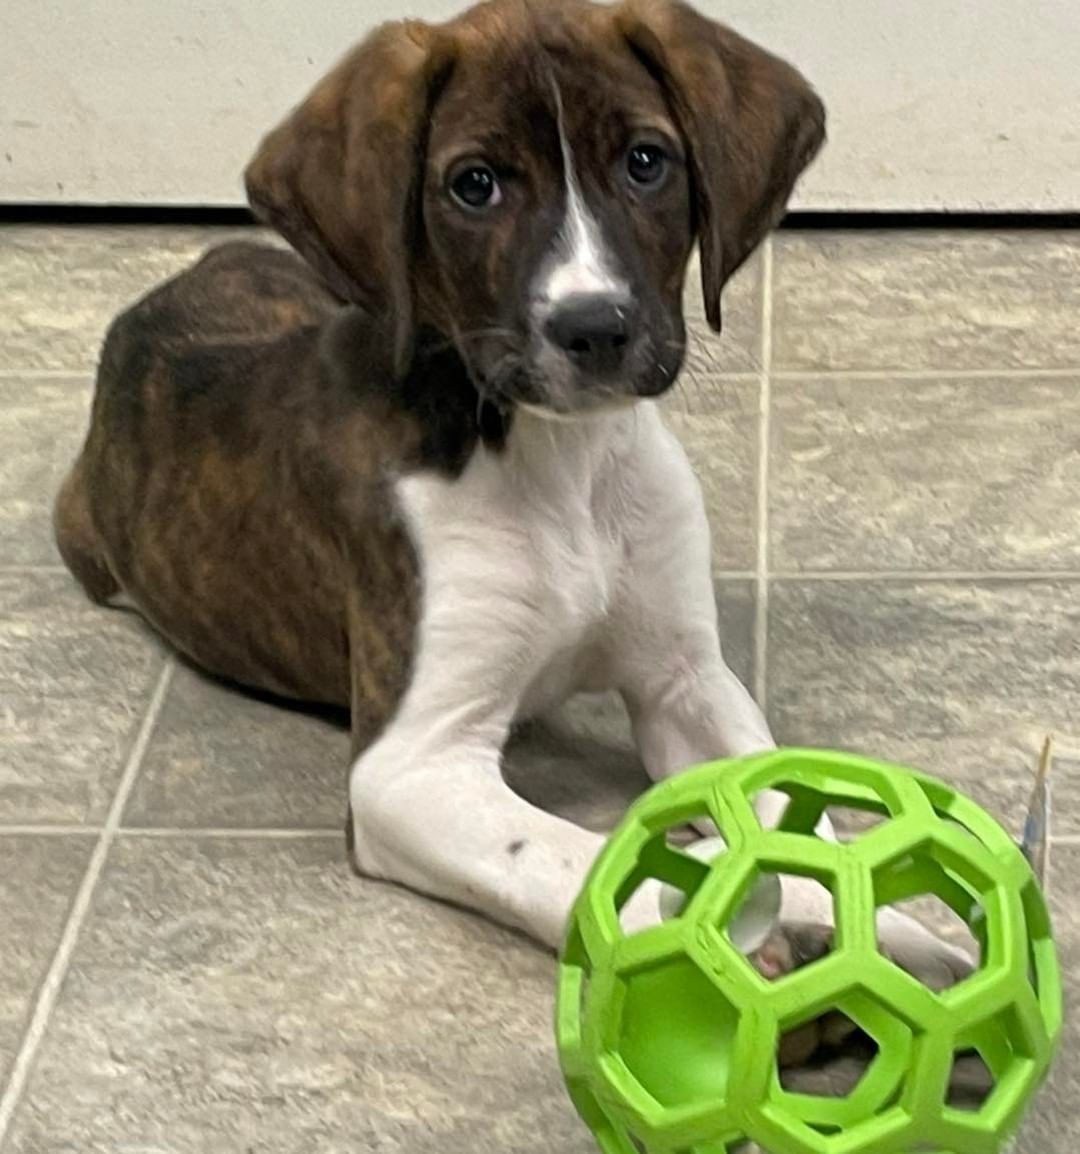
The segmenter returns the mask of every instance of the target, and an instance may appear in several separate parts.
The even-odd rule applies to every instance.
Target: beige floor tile
[[[696,254],[691,266],[684,303],[688,332],[687,358],[677,386],[663,403],[666,419],[680,439],[703,485],[712,533],[714,571],[753,569],[756,555],[756,507],[757,433],[759,385],[757,380],[733,379],[731,375],[757,371],[760,365],[761,326],[762,258],[759,252],[724,289],[724,334],[714,334],[705,321]]]
[[[998,582],[975,584],[941,582],[781,581],[771,587],[769,634],[769,714],[780,743],[843,748],[923,768],[963,788],[1014,829],[1022,819],[1037,753],[1046,732],[1075,727],[1080,690],[1080,582]],[[1056,783],[1060,831],[1076,829],[1080,816],[1078,781],[1065,777]]]
[[[1066,368],[1080,367],[1080,231],[964,232],[786,232],[775,237],[773,368],[781,370],[878,370]]]
[[[86,370],[94,366],[105,330],[114,315],[164,279],[188,265],[206,248],[237,235],[256,236],[256,230],[220,229],[190,226],[66,227],[27,225],[0,225],[0,276],[4,305],[0,312],[0,370]]]
[[[521,938],[475,918],[392,887],[359,881],[348,872],[339,841],[167,841],[126,837],[115,848],[5,1153],[156,1151],[185,1154],[256,1150],[261,1154],[403,1152],[410,1154],[534,1154],[538,1143],[561,1154],[589,1154],[594,1149],[564,1095],[552,1045],[553,960]]]
[[[183,666],[176,672],[123,820],[130,826],[344,829],[347,803],[346,783],[350,742],[346,716],[312,713],[257,698],[203,676],[194,670]]]
[[[664,404],[665,419],[681,442],[701,483],[712,535],[714,571],[753,569],[756,562],[757,540],[757,481],[759,385],[757,381],[710,376],[684,381]]]
[[[51,528],[51,506],[62,480],[77,455],[86,432],[92,387],[88,376],[46,378],[0,375],[0,565],[32,565],[60,563]]]
[[[33,1008],[35,994],[50,965],[73,897],[80,883],[94,844],[92,837],[3,836],[0,831],[0,1010],[0,1092],[13,1062]]]
[[[750,581],[722,580],[715,583],[719,614],[720,634],[724,657],[727,663],[745,685],[753,684],[754,644],[753,636],[756,599],[754,583]]]
[[[5,1154],[220,1154],[224,1151],[439,1154],[595,1149],[564,1098],[549,1035],[554,964],[529,944],[472,916],[351,875],[339,837],[293,840],[124,836],[117,842]],[[1003,377],[1005,370],[1080,367],[1080,233],[787,233],[776,239],[770,517],[772,565],[786,569],[1055,569],[1080,563],[1079,377]],[[93,608],[64,573],[7,570],[55,562],[47,508],[83,431],[91,368],[106,324],[120,307],[236,230],[181,228],[0,228],[0,651],[0,1083],[93,843],[89,838],[3,837],[3,823],[100,823],[165,657],[135,616]],[[923,766],[955,781],[1015,827],[1043,732],[1052,728],[1080,750],[1080,581],[890,581],[774,580],[770,600],[770,713],[781,741],[842,746]],[[331,722],[245,696],[178,669],[125,818],[133,825],[338,828],[343,821],[348,736]],[[719,571],[754,568],[762,275],[759,256],[727,288],[723,337],[707,333],[695,272],[687,289],[688,368],[664,409],[702,475]],[[507,781],[536,804],[603,830],[646,784],[621,707],[612,697],[581,699],[516,735],[506,760]],[[1071,1026],[1065,1050],[1016,1154],[1064,1154],[1076,1146],[1077,1033]],[[744,681],[752,678],[753,583],[728,579],[717,582],[728,659]],[[1057,846],[1055,904],[1069,990],[1078,988],[1076,917],[1065,880],[1080,867],[1080,848]],[[1080,834],[1080,775],[1064,757],[1056,778],[1057,832]],[[850,380],[806,377],[837,368]],[[932,379],[889,379],[916,369]]]
[[[761,364],[763,301],[763,254],[760,249],[725,287],[722,299],[722,334],[713,333],[706,320],[700,278],[700,265],[696,250],[690,264],[684,297],[684,311],[688,332],[688,349],[683,379],[710,379],[720,372],[732,373],[757,371]]]
[[[163,650],[134,615],[92,606],[66,573],[0,572],[0,824],[101,822],[107,811],[117,782],[164,660]]]
[[[1009,570],[1080,569],[1080,374],[1064,379],[1027,378],[931,381],[790,379],[773,383],[770,464],[770,557],[774,569],[848,570]]]
[[[525,723],[515,732],[504,754],[503,776],[514,791],[538,807],[593,830],[609,831],[619,822],[628,805],[650,785],[635,750],[625,709],[616,694],[580,696],[545,718]]]

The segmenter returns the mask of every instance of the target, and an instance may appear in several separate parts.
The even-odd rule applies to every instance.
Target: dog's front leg
[[[474,910],[519,929],[551,947],[560,945],[571,907],[604,838],[528,804],[503,782],[500,764],[502,748],[523,696],[546,661],[547,583],[528,555],[528,541],[512,530],[502,531],[489,507],[486,521],[464,533],[448,515],[440,519],[450,527],[443,539],[429,533],[423,606],[409,685],[395,715],[381,736],[356,759],[351,773],[350,796],[354,862],[361,873],[391,881]]]
[[[632,531],[632,564],[613,615],[609,640],[613,679],[625,699],[633,723],[635,739],[646,770],[654,780],[662,780],[694,764],[771,749],[775,743],[760,708],[723,658],[711,568],[709,529],[700,489],[680,445],[663,427],[656,427],[635,478],[635,503],[642,511]],[[767,821],[778,817],[783,798],[764,798],[762,804]]]
[[[706,604],[702,588],[695,602],[683,580],[679,595],[660,596],[653,603],[663,607],[651,631],[656,645],[649,660],[644,654],[630,655],[624,665],[623,691],[632,717],[637,744],[647,771],[655,779],[666,778],[693,764],[770,749],[775,743],[754,700],[722,660],[710,595]],[[879,942],[893,959],[934,989],[946,988],[971,969],[968,955],[939,939],[918,923],[890,908],[879,914]],[[807,878],[790,875],[783,878],[781,919],[788,934],[801,932],[802,927],[833,924],[833,905],[826,891]],[[765,825],[776,824],[788,799],[775,791],[765,791],[755,799],[759,815]],[[828,819],[824,817],[818,833],[827,838],[835,836]],[[682,605],[686,616],[670,607]]]
[[[776,746],[764,716],[744,685],[726,664],[721,649],[711,567],[709,530],[700,489],[679,444],[659,427],[637,477],[637,505],[650,513],[639,520],[633,548],[634,568],[625,584],[613,623],[611,646],[614,679],[627,704],[639,753],[649,776],[660,781],[696,764],[768,750]],[[803,879],[792,879],[783,893],[783,915],[785,922],[810,925],[831,924],[832,912],[817,887]],[[755,801],[765,824],[778,822],[788,799],[773,791],[764,791]],[[701,832],[710,832],[708,823],[702,823]]]
[[[650,510],[633,545],[634,569],[626,583],[613,625],[611,645],[614,677],[631,713],[637,747],[649,775],[659,781],[695,764],[774,748],[774,741],[760,708],[724,661],[721,651],[711,571],[708,528],[700,492],[683,454],[661,437],[638,475],[638,506]],[[905,915],[886,908],[879,917],[879,941],[896,961],[937,989],[950,984],[971,967],[966,954],[945,943]],[[804,878],[785,876],[781,917],[788,928],[833,923],[832,902],[823,890]],[[756,800],[758,813],[766,826],[778,821],[788,800],[783,794],[765,790]],[[829,839],[835,835],[825,818],[818,832]]]
[[[499,922],[515,927],[554,949],[560,945],[570,909],[603,838],[534,807],[513,793],[501,779],[499,744],[488,735],[446,732],[436,740],[401,719],[354,765],[350,787],[355,863],[362,874],[393,881],[425,894],[471,908]]]

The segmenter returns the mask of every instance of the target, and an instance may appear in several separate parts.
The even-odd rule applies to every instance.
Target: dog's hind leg
[[[119,585],[109,567],[100,538],[92,522],[86,485],[84,459],[80,457],[65,480],[56,499],[53,512],[53,525],[56,542],[64,562],[83,587],[90,598],[97,603],[105,603],[119,591]]]

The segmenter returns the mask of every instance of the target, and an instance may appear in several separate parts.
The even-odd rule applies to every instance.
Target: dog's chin
[[[532,415],[548,421],[566,423],[584,420],[631,409],[643,398],[628,394],[617,396],[607,396],[590,400],[586,399],[572,407],[559,406],[534,402],[522,401],[517,402],[517,408]]]
[[[680,365],[655,362],[643,369],[628,369],[625,375],[608,378],[596,378],[562,366],[556,372],[547,367],[543,372],[530,372],[523,367],[511,381],[504,381],[498,392],[498,402],[505,407],[513,407],[552,420],[570,421],[628,410],[643,401],[660,397],[673,387]]]

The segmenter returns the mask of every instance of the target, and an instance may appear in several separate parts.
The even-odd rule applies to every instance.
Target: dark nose
[[[625,298],[601,294],[577,294],[569,297],[557,305],[545,323],[545,333],[548,339],[561,350],[581,369],[596,374],[611,373],[618,369],[633,338],[637,319],[635,306]]]

